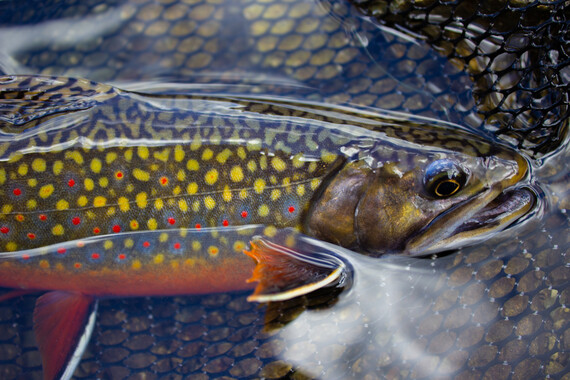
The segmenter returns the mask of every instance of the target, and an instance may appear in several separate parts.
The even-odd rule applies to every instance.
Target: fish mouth
[[[450,209],[435,218],[406,244],[405,252],[410,255],[417,256],[436,253],[461,247],[485,240],[513,224],[529,213],[537,203],[537,194],[527,186],[503,191],[492,189],[486,189],[470,199],[459,203]]]

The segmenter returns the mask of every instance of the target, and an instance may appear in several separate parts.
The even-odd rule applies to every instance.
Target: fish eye
[[[425,169],[424,185],[429,194],[437,198],[446,198],[451,196],[458,192],[466,183],[467,175],[458,164],[451,160],[447,159],[442,159],[433,162]]]

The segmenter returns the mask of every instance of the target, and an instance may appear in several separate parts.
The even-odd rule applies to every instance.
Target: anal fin
[[[258,262],[252,276],[247,282],[259,282],[253,294],[248,297],[247,301],[260,302],[268,302],[283,301],[307,294],[329,285],[343,281],[347,273],[347,266],[341,259],[328,252],[313,251],[309,252],[302,252],[270,241],[261,237],[256,237],[250,243],[252,250],[243,252]]]
[[[34,314],[34,330],[37,343],[42,359],[44,375],[44,380],[70,379],[84,351],[93,330],[98,301],[92,297],[77,293],[58,291],[52,291],[40,296],[36,302]]]

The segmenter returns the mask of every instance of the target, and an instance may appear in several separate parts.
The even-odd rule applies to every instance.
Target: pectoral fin
[[[70,379],[83,353],[88,342],[94,326],[97,306],[97,301],[92,297],[76,293],[71,293],[59,291],[53,291],[40,296],[36,302],[34,314],[34,330],[37,343],[42,359],[44,375],[44,380]]]
[[[326,286],[340,282],[346,277],[347,267],[343,261],[329,252],[323,251],[302,252],[298,250],[274,243],[262,237],[256,237],[250,242],[251,250],[243,252],[258,262],[252,276],[247,282],[259,282],[253,294],[248,297],[248,301],[259,302],[266,302],[283,301],[307,294]]]

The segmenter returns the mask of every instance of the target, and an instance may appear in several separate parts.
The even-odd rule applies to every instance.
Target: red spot
[[[112,228],[113,232],[118,233],[121,231],[121,227],[118,225],[114,225]]]
[[[17,215],[15,216],[17,217],[15,217],[17,221],[21,222],[25,220],[23,219],[25,219],[23,215],[19,214]]]
[[[97,253],[92,253],[91,256],[92,259],[96,260],[100,258],[100,255]]]
[[[164,186],[168,184],[168,180],[169,181],[167,177],[161,177],[160,180],[160,184]]]
[[[196,230],[197,229],[201,229],[201,223],[200,225],[199,223],[195,225]]]
[[[176,222],[177,221],[173,218],[168,218],[168,222],[170,225],[174,225]]]
[[[223,220],[222,224],[224,225],[222,226],[228,226],[229,224],[228,220]]]
[[[174,243],[174,249],[179,249],[181,248],[181,244],[177,242],[178,243]]]
[[[74,267],[78,269],[81,268],[82,264],[80,263],[76,263],[75,262]]]
[[[26,254],[23,254],[22,257],[23,260],[28,260],[30,259],[30,255]]]
[[[40,220],[43,221],[47,220],[47,216],[44,214],[40,214],[39,217]]]
[[[144,242],[143,243],[143,247],[148,248],[150,246],[150,242],[146,241]]]
[[[93,233],[95,234],[99,234],[100,232],[100,228],[96,227],[93,229]]]
[[[0,232],[6,234],[11,230],[8,227],[4,226],[0,228]]]
[[[72,187],[76,184],[75,183],[74,179],[70,179],[68,182],[68,186],[71,187]]]
[[[241,213],[241,217],[243,218],[247,218],[248,214],[248,212],[246,211],[242,211]]]
[[[13,190],[13,194],[16,196],[20,196],[22,192],[21,193],[21,189],[17,188]]]
[[[29,233],[28,232],[27,237],[32,240],[36,238],[36,235],[33,233]]]
[[[72,219],[72,223],[75,225],[77,225],[81,223],[81,219],[79,217],[75,217]]]
[[[123,173],[120,171],[119,171],[115,173],[116,178],[118,179],[122,179],[123,177]]]
[[[288,212],[291,213],[295,212],[295,208],[294,206],[290,206],[288,209]]]
[[[124,254],[119,254],[118,257],[119,260],[124,260],[126,259],[126,255]]]
[[[64,254],[66,253],[66,249],[64,248],[58,248],[57,251],[58,254]]]

